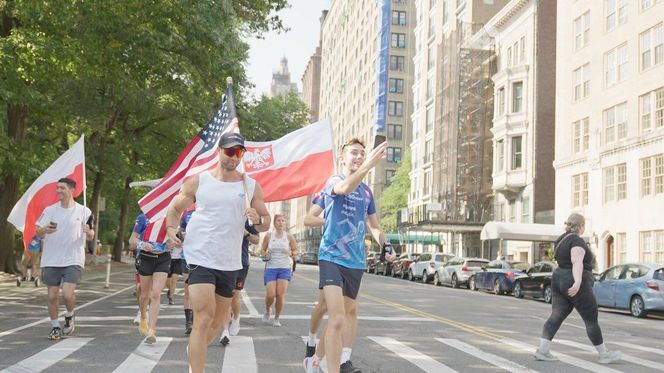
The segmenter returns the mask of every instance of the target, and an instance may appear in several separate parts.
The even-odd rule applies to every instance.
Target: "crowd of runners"
[[[286,231],[284,215],[271,217],[265,205],[260,183],[236,170],[245,152],[244,138],[238,133],[226,133],[219,140],[219,162],[216,168],[187,179],[169,208],[166,219],[166,238],[163,243],[146,240],[145,232],[149,222],[145,215],[138,216],[129,241],[136,262],[136,299],[139,309],[134,321],[146,344],[156,344],[161,297],[164,287],[168,288],[168,302],[172,305],[178,277],[184,278],[184,334],[189,336],[187,351],[190,372],[203,373],[207,357],[207,348],[212,342],[227,346],[241,330],[241,295],[249,268],[249,244],[259,245],[264,262],[265,310],[262,321],[278,328],[294,269],[293,258],[298,252],[296,240]],[[364,142],[354,138],[343,144],[339,154],[341,173],[329,177],[323,191],[314,198],[304,221],[306,226],[322,228],[323,234],[319,250],[319,272],[318,301],[311,315],[303,365],[306,372],[361,372],[352,363],[351,358],[358,322],[358,296],[367,254],[364,237],[368,232],[382,248],[382,260],[392,261],[396,256],[381,228],[371,189],[361,180],[386,157],[387,143],[383,143],[366,152]],[[94,238],[93,223],[90,210],[74,201],[75,181],[63,177],[57,185],[58,203],[47,208],[37,222],[37,240],[42,250],[42,279],[48,287],[48,308],[52,325],[48,338],[56,340],[74,332],[75,291],[85,262],[84,243]],[[553,274],[554,293],[552,313],[544,327],[541,343],[534,356],[539,360],[556,360],[549,350],[550,342],[563,321],[573,309],[577,309],[585,321],[589,337],[599,354],[600,362],[607,363],[620,359],[620,353],[606,350],[597,320],[597,308],[591,290],[592,279],[587,273],[592,254],[578,235],[584,232],[583,216],[572,215],[567,223],[567,231],[556,244],[556,257],[561,267]],[[58,319],[59,294],[61,287],[67,312],[62,327]],[[326,313],[329,317],[326,325],[321,329]],[[260,243],[259,232],[267,232]]]

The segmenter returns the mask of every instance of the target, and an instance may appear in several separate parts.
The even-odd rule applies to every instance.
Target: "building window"
[[[589,96],[590,82],[590,70],[589,63],[588,63],[574,70],[574,100],[575,102],[585,98]]]
[[[502,87],[498,89],[498,93],[497,102],[498,103],[497,107],[497,111],[498,115],[502,116],[505,112],[505,89],[506,88]]]
[[[626,198],[626,164],[625,163],[614,166],[607,167],[603,169],[603,177],[604,203],[621,200]]]
[[[575,208],[583,207],[588,205],[588,173],[583,173],[581,174],[573,175],[572,180],[572,207]]]
[[[426,94],[426,99],[428,100],[432,98],[433,96],[434,88],[435,84],[434,79],[435,76],[432,74],[430,75],[429,75],[427,79]]]
[[[403,93],[404,91],[404,80],[402,79],[390,78],[389,81],[389,92],[392,93]]]
[[[626,138],[627,134],[627,103],[623,102],[608,109],[604,110],[603,114],[604,128],[604,140],[605,144],[610,144],[616,141]]]
[[[656,263],[660,263],[664,262],[664,230],[653,231],[654,236],[655,250],[655,261]]]
[[[588,150],[589,144],[589,118],[587,117],[573,123],[573,153],[579,153]]]
[[[432,162],[433,158],[433,151],[432,140],[430,139],[425,141],[424,156],[424,163]]]
[[[522,169],[522,136],[517,137],[512,137],[511,142],[512,158],[511,169],[513,170]]]
[[[516,201],[514,200],[508,202],[509,204],[509,221],[512,222],[516,222]]]
[[[433,43],[429,46],[428,51],[428,57],[427,66],[428,70],[434,68],[436,56],[436,47],[435,43]]]
[[[640,234],[640,261],[646,263],[652,263],[653,240],[653,236],[652,231],[641,231]]]
[[[626,43],[611,50],[604,55],[604,65],[605,69],[604,73],[605,81],[605,86],[608,87],[622,82],[628,78],[628,56],[627,45]]]
[[[589,11],[586,12],[574,20],[574,31],[575,39],[574,43],[576,51],[584,47],[588,44],[589,38],[590,22]]]
[[[512,47],[508,47],[507,52],[507,68],[512,67]]]
[[[403,116],[403,102],[399,101],[389,101],[388,104],[388,116],[395,116],[399,117]]]
[[[640,57],[641,61],[640,65],[642,71],[659,64],[664,61],[664,28],[662,22],[640,34]]]
[[[505,156],[504,141],[501,139],[496,142],[496,170],[501,173],[504,169],[504,160]]]
[[[627,0],[605,0],[606,27],[606,31],[613,30],[616,26],[624,24],[627,20]]]
[[[404,11],[392,11],[392,25],[406,26],[406,12]]]
[[[385,184],[387,185],[391,184],[392,179],[394,176],[396,172],[395,170],[385,170]]]
[[[387,150],[387,162],[396,163],[400,162],[401,160],[401,155],[402,149],[399,147],[388,147]]]
[[[622,232],[623,233],[616,233],[615,238],[615,244],[617,255],[617,265],[626,263],[626,233]]]
[[[391,46],[395,48],[405,48],[406,46],[406,34],[400,33],[392,33],[391,38]]]
[[[654,5],[660,2],[662,0],[642,0],[640,1],[641,5],[641,10],[644,11],[648,9]]]
[[[424,172],[423,184],[423,196],[427,196],[430,195],[432,189],[431,170],[428,170]]]
[[[640,113],[639,118],[641,131],[646,132],[652,129],[664,127],[664,86],[658,89],[645,94],[639,97],[639,103]],[[654,108],[654,116],[652,115]]]
[[[525,63],[526,54],[525,45],[525,36],[522,36],[520,39],[519,43],[520,47],[520,63]]]
[[[523,111],[523,82],[514,82],[512,85],[512,113],[518,113]]]
[[[431,38],[435,33],[435,13],[431,13],[428,19],[428,38]]]
[[[398,124],[388,124],[387,127],[387,135],[388,139],[401,140],[402,138],[402,125]]]
[[[434,111],[432,106],[430,106],[426,108],[426,131],[427,133],[433,129],[434,123]]]
[[[641,159],[640,161],[641,175],[641,186],[640,188],[642,197],[651,195],[664,194],[664,154],[660,154],[655,156]]]
[[[522,218],[521,222],[524,223],[530,223],[530,201],[528,197],[523,197],[522,200]]]
[[[405,61],[405,57],[403,56],[390,56],[390,70],[397,71],[403,71],[404,69]]]

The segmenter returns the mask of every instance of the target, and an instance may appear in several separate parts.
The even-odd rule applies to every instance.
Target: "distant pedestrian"
[[[231,316],[230,323],[228,327],[228,335],[233,336],[239,335],[240,327],[241,297],[241,293],[244,288],[249,269],[249,243],[256,245],[260,242],[258,234],[254,227],[245,222],[245,230],[242,245],[242,270],[238,272],[236,282],[231,304]]]
[[[48,287],[48,309],[52,326],[48,339],[59,340],[64,335],[71,335],[75,329],[74,318],[74,310],[76,301],[75,290],[81,279],[82,272],[85,262],[85,248],[86,240],[93,240],[95,233],[92,229],[94,223],[90,209],[75,202],[73,195],[76,188],[76,182],[69,178],[61,178],[57,183],[56,190],[58,202],[46,208],[37,222],[37,231],[36,235],[43,238],[42,271],[42,279]],[[61,329],[58,319],[59,295],[61,285],[66,308],[64,329]]]
[[[274,318],[272,322],[273,326],[280,327],[280,316],[285,303],[285,298],[289,283],[292,277],[292,258],[296,255],[298,250],[296,241],[292,235],[285,231],[285,217],[279,213],[274,216],[274,230],[267,233],[263,239],[262,246],[262,256],[271,258],[265,263],[264,278],[264,282],[266,289],[264,322],[269,322],[273,303],[275,306]]]
[[[578,311],[585,324],[587,335],[599,354],[599,363],[607,364],[620,360],[622,356],[621,351],[609,351],[604,343],[602,333],[598,321],[598,307],[593,292],[593,283],[592,264],[594,256],[581,236],[585,230],[585,219],[582,215],[574,213],[570,215],[565,223],[566,232],[558,238],[554,244],[554,256],[559,266],[552,275],[552,313],[544,325],[540,344],[535,353],[535,359],[543,361],[554,361],[558,359],[550,353],[550,344],[563,322],[574,308]]]

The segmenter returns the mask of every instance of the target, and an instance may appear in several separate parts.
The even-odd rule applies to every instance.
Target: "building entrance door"
[[[606,268],[612,267],[614,264],[614,254],[613,256],[614,250],[614,240],[613,236],[609,235],[606,240]]]

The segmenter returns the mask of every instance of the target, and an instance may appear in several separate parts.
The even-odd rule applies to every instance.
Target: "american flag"
[[[223,133],[234,131],[239,132],[238,124],[232,90],[232,85],[229,84],[226,92],[222,97],[222,101],[214,115],[205,126],[190,142],[182,152],[158,185],[138,201],[139,206],[151,223],[147,227],[145,234],[146,241],[163,242],[165,238],[165,219],[169,205],[174,197],[178,194],[183,183],[187,178],[215,168],[218,164],[218,142]]]

